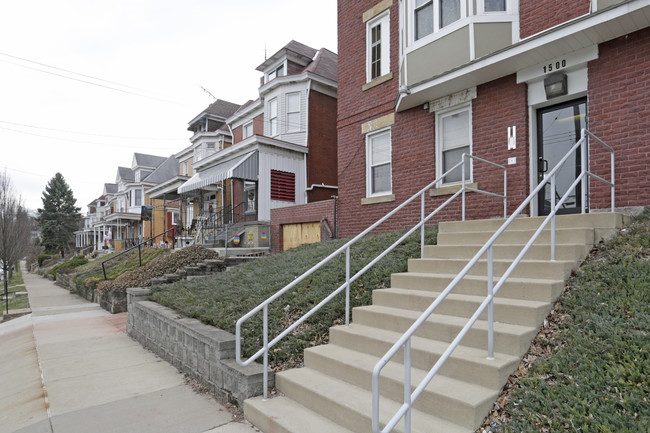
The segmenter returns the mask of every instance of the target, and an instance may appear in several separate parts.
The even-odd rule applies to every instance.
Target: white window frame
[[[281,61],[283,62],[278,63],[265,74],[265,83],[267,83],[271,81],[276,78],[287,75],[287,65],[285,61]],[[278,75],[278,71],[282,68],[282,73]]]
[[[277,136],[279,132],[278,129],[278,98],[274,98],[269,100],[267,108],[268,108],[268,136],[273,137]]]
[[[301,96],[300,92],[286,93],[286,132],[295,132],[301,130]],[[292,110],[290,98],[297,98],[297,110]],[[296,121],[295,117],[297,117],[297,121]]]
[[[366,82],[370,82],[389,73],[390,71],[390,10],[385,11],[385,12],[370,20],[366,24]],[[380,24],[380,73],[375,77],[372,76],[372,64],[373,44],[372,39],[373,29]]]
[[[253,121],[248,121],[250,122],[245,123],[242,128],[242,138],[245,139],[252,136],[253,134]]]
[[[444,173],[443,168],[443,118],[451,116],[466,111],[468,112],[468,143],[445,150],[446,151],[457,149],[464,147],[469,146],[469,154],[472,154],[473,145],[472,134],[472,107],[471,103],[466,103],[449,109],[436,112],[436,135],[436,177],[440,176]],[[473,182],[473,166],[471,158],[469,164],[469,177],[468,175],[465,180],[467,184]],[[458,185],[462,183],[462,180],[450,182],[444,182],[444,178],[441,182],[442,185]]]
[[[500,14],[509,14],[511,10],[511,1],[509,0],[504,0],[505,6],[505,10],[501,11],[486,11],[485,8],[485,4],[486,0],[478,0],[477,3],[478,14],[483,15],[483,14],[487,15]]]
[[[392,194],[392,139],[391,128],[388,127],[366,134],[366,197],[372,197],[383,196]],[[375,163],[372,160],[372,154],[371,149],[373,142],[373,140],[384,135],[388,135],[389,147],[389,160],[388,164],[390,165],[390,185],[389,190],[373,192],[373,181],[372,170],[374,167],[387,164],[385,162]]]
[[[180,167],[181,175],[186,176],[188,173],[188,162],[186,161],[183,162],[182,161]]]
[[[432,0],[433,8],[433,28],[432,32],[417,39],[415,31],[416,27],[416,1],[414,0],[410,2],[410,10],[409,17],[411,24],[411,32],[410,39],[412,43],[428,38],[432,35],[452,27],[457,23],[460,22],[468,17],[467,8],[467,2],[464,0],[458,0],[460,7],[460,18],[450,23],[445,26],[441,26],[440,19],[441,19],[440,2],[443,0]],[[478,0],[482,3],[483,0]],[[420,7],[421,9],[424,5]]]

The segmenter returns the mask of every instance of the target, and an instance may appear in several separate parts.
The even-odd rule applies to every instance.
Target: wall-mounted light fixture
[[[424,110],[429,111],[429,103],[427,102],[423,104],[423,108]]]
[[[545,92],[547,99],[549,99],[568,94],[567,76],[563,73],[556,73],[549,76],[544,79],[544,84]]]

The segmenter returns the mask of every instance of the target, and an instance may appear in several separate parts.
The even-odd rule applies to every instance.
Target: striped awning
[[[253,151],[211,167],[205,170],[196,173],[186,182],[178,188],[178,193],[186,193],[195,190],[201,189],[227,179],[232,178],[254,181],[258,180],[258,151]]]

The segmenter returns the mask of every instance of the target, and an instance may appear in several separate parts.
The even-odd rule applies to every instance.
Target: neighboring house
[[[216,152],[199,160],[193,159],[193,177],[178,190],[183,196],[192,195],[200,200],[194,219],[207,222],[206,227],[215,227],[223,224],[240,225],[242,233],[247,230],[246,246],[268,246],[268,228],[271,218],[271,210],[329,199],[337,192],[336,168],[337,160],[336,129],[337,55],[325,49],[317,50],[292,40],[291,42],[267,59],[256,69],[262,73],[259,98],[244,105],[227,119],[228,130],[232,132],[232,146],[225,145]],[[227,131],[220,131],[224,137]]]
[[[338,138],[339,226],[342,237],[358,233],[452,167],[465,152],[507,166],[508,209],[511,213],[578,139],[584,126],[615,149],[616,208],[646,206],[650,201],[648,158],[650,151],[650,78],[646,72],[650,67],[650,2],[643,0],[578,0],[570,2],[520,0],[481,0],[475,3],[458,0],[364,0],[352,2],[339,0],[339,81]],[[583,201],[592,211],[609,207],[609,193],[604,185],[591,181],[591,191],[579,190],[565,204],[565,212],[578,212]],[[466,178],[483,190],[502,191],[503,173],[475,161],[466,169]],[[503,204],[498,199],[469,193],[468,218],[490,217],[502,214]],[[428,210],[457,192],[461,176],[460,169],[445,178],[427,193]],[[586,158],[593,171],[608,180],[610,176],[609,155],[594,143]],[[573,181],[579,157],[573,157],[560,176],[554,195],[561,196]],[[552,191],[547,187],[525,212],[537,216],[547,213]],[[418,211],[390,221],[386,229],[401,228],[417,219]],[[437,219],[460,219],[458,204]]]
[[[119,167],[116,177],[117,190],[106,195],[109,209],[103,217],[100,223],[104,237],[112,241],[111,245],[118,253],[125,247],[131,246],[160,233],[153,233],[152,228],[147,231],[142,216],[143,207],[145,203],[145,189],[154,186],[153,182],[149,182],[145,179],[159,166],[167,160],[167,158],[139,153],[134,153],[131,168]]]
[[[201,162],[232,145],[232,134],[225,120],[240,108],[239,104],[221,100],[217,100],[189,122],[188,130],[194,132],[190,139],[191,145],[174,155],[179,163],[179,175],[189,177],[183,183],[176,188],[182,203],[181,221],[182,235],[188,241],[196,235],[199,223],[205,223],[208,217],[214,218],[216,209],[222,209],[225,203],[230,203],[231,198],[221,186],[213,183],[209,177],[208,173],[199,174],[197,168],[201,166]]]
[[[86,247],[93,246],[97,249],[97,245],[101,243],[101,237],[100,230],[96,226],[101,220],[106,202],[106,196],[102,195],[87,205],[88,210],[85,216],[82,217],[83,226],[81,230],[75,232],[75,248],[81,249]]]
[[[182,227],[182,213],[180,196],[177,192],[178,187],[188,180],[189,176],[180,174],[180,167],[178,159],[174,156],[170,156],[142,181],[151,187],[145,187],[145,196],[143,216],[145,238],[152,238],[162,233],[166,233],[153,241],[156,243],[165,242],[169,245],[175,242],[181,231],[177,229]]]

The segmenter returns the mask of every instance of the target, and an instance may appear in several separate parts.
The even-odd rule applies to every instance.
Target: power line
[[[36,129],[67,133],[79,135],[85,135],[97,137],[112,138],[122,139],[137,140],[153,140],[158,141],[162,140],[169,141],[179,141],[188,139],[186,138],[170,138],[140,137],[136,137],[113,135],[99,134],[84,132],[66,130],[32,125],[22,123],[6,121],[0,120],[0,123]]]
[[[21,134],[62,141],[63,141],[81,144],[93,144],[101,146],[123,148],[132,149],[134,145],[120,145],[112,143],[106,143],[92,142],[59,137],[51,136],[13,129],[12,128],[0,127],[0,130],[5,130]],[[145,146],[141,148],[152,149],[160,149],[160,146]]]
[[[28,69],[52,75],[87,84],[136,96],[168,103],[179,105],[188,105],[183,103],[141,93],[123,89],[86,80],[69,76],[62,74],[14,62],[0,59],[0,61]],[[111,81],[96,78],[74,72],[69,72],[71,73],[85,77],[89,77],[93,79],[105,82],[112,83]],[[48,67],[58,70],[67,71],[67,70],[46,65]],[[2,55],[13,57],[4,53],[0,53]],[[40,63],[27,60],[26,61],[38,64]],[[123,86],[127,87],[136,89],[130,86]]]

